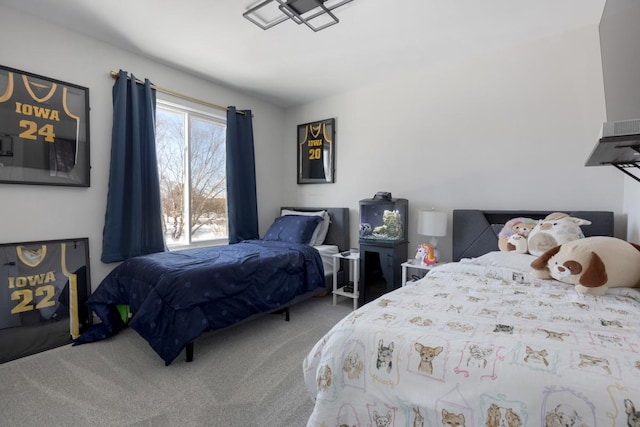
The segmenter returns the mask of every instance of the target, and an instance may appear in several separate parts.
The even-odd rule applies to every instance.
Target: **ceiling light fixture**
[[[304,24],[312,30],[316,32],[338,23],[339,20],[331,11],[354,0],[266,0],[265,0],[243,13],[244,17],[262,29],[266,30],[289,19],[298,24]]]

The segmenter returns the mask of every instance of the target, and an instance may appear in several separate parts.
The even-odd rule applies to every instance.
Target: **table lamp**
[[[446,236],[447,226],[447,214],[443,212],[431,210],[429,211],[420,211],[418,217],[418,234],[431,237],[429,244],[433,249],[435,260],[435,262],[439,262],[440,254],[437,248],[437,237]]]

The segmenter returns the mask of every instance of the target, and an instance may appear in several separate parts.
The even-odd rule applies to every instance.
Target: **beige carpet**
[[[331,295],[305,301],[291,308],[291,322],[284,322],[284,315],[269,315],[221,331],[207,333],[195,342],[195,360],[187,364],[184,353],[168,367],[135,331],[128,329],[108,340],[76,347],[65,346],[0,365],[0,426],[300,426],[304,426],[313,406],[303,382],[301,362],[313,345],[337,322],[351,311],[351,300],[343,300],[334,308]]]

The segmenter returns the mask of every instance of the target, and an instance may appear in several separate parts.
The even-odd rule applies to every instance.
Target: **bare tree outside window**
[[[226,187],[226,153],[225,149],[226,127],[224,120],[171,105],[164,105],[159,102],[156,111],[156,142],[163,214],[163,227],[168,248],[226,240],[228,237]]]

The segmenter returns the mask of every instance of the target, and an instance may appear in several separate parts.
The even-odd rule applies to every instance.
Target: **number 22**
[[[45,285],[35,289],[35,291],[28,289],[22,289],[16,290],[11,293],[11,301],[19,301],[11,311],[11,314],[15,314],[28,311],[35,309],[40,309],[46,307],[54,306],[55,304],[54,298],[55,294],[55,287],[52,285]],[[34,307],[32,303],[34,296],[34,292],[36,297],[44,296]]]

